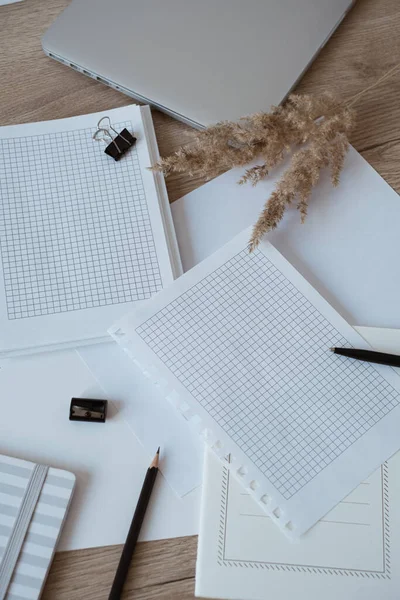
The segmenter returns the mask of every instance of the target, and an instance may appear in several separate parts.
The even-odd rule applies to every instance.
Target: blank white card
[[[124,318],[110,331],[132,358],[137,359],[165,389],[165,394],[195,423],[218,455],[230,453],[234,458],[231,468],[263,508],[289,537],[299,537],[399,448],[400,402],[400,381],[393,369],[350,360],[330,353],[331,346],[369,347],[361,337],[267,241],[253,254],[248,254],[247,241],[251,231],[247,230],[214,255],[193,269],[135,313]]]

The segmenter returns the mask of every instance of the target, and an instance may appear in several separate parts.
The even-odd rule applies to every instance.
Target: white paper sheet
[[[362,483],[307,533],[303,537],[300,544],[292,544],[286,540],[235,479],[231,477],[228,469],[208,451],[205,463],[205,474],[196,576],[196,596],[217,598],[259,600],[287,600],[294,598],[301,600],[336,600],[340,598],[344,600],[397,600],[400,581],[397,565],[400,559],[400,452]]]
[[[388,353],[400,354],[400,329],[396,329],[372,327],[364,327],[356,326],[355,328],[368,342],[375,350]],[[400,376],[400,370],[396,369],[396,371]]]
[[[311,284],[353,325],[376,327],[400,328],[400,264],[398,260],[400,253],[400,200],[398,195],[354,149],[350,148],[338,188],[332,188],[327,171],[323,173],[321,180],[313,193],[306,223],[300,226],[298,210],[291,208],[277,230],[268,235],[268,239]],[[233,169],[173,203],[172,211],[185,272],[215,251],[256,220],[263,205],[273,190],[282,169],[272,172],[271,177],[254,187],[236,185],[245,169]]]
[[[101,391],[96,381],[74,351],[63,351],[3,361],[0,370],[1,419],[0,424],[0,452],[33,461],[47,463],[74,472],[77,476],[77,487],[58,550],[68,550],[124,543],[146,470],[157,445],[151,451],[146,450],[133,434],[120,413],[116,412],[112,404],[105,424],[69,422],[69,404],[72,396],[99,397]],[[148,540],[196,534],[198,530],[199,489],[182,499],[178,498],[163,477],[159,475],[141,535],[141,540]],[[165,452],[162,460],[169,460]]]
[[[149,454],[159,445],[163,448],[163,454],[169,458],[160,462],[160,468],[165,478],[179,497],[185,495],[201,484],[202,478],[204,446],[201,440],[192,434],[186,425],[184,418],[167,403],[163,394],[133,363],[116,343],[112,342],[108,344],[99,344],[82,348],[78,353],[111,399],[115,402],[121,417],[125,419]]]
[[[333,359],[328,347],[348,345],[369,347],[363,340],[283,257],[268,242],[262,242],[260,249],[250,255],[247,250],[248,229],[210,258],[193,269],[157,295],[146,306],[119,321],[110,331],[130,356],[144,366],[159,381],[165,380],[166,394],[172,397],[176,392],[180,406],[184,405],[203,421],[199,428],[211,430],[211,442],[218,453],[229,452],[236,457],[233,467],[271,517],[290,536],[299,537],[386,459],[398,449],[397,429],[400,418],[400,381],[392,369],[353,361]]]

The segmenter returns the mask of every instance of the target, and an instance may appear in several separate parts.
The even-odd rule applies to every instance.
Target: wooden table
[[[0,125],[67,117],[122,106],[132,102],[129,98],[49,59],[41,52],[40,37],[69,0],[24,0],[23,2],[0,8]],[[400,60],[400,0],[359,0],[300,83],[296,91],[317,93],[329,89],[348,99],[372,83]],[[351,141],[356,148],[396,190],[400,192],[400,72],[364,96],[358,104],[358,125]],[[124,598],[188,599],[193,597],[196,548],[196,537],[140,543]],[[106,600],[121,548],[115,547],[60,553],[56,556],[46,587],[43,600]],[[172,152],[188,139],[188,127],[158,112],[153,112],[160,153],[164,155]],[[166,181],[171,202],[199,186],[203,181],[183,176],[174,176]]]

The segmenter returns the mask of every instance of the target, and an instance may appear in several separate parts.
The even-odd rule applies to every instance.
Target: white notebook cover
[[[75,484],[75,476],[69,472],[2,455],[0,455],[0,598],[6,600],[36,600],[40,597],[56,548],[59,537],[68,511]],[[33,480],[39,469],[41,480],[37,485],[36,490],[32,490]]]
[[[0,128],[0,155],[3,168],[0,172],[0,196],[2,207],[0,218],[0,356],[97,342],[107,339],[106,330],[110,323],[134,306],[144,302],[182,272],[164,179],[160,173],[153,174],[148,168],[158,159],[157,145],[149,107],[132,105],[99,113],[52,121],[4,127]],[[117,132],[126,127],[137,139],[136,143],[118,162],[104,153],[106,145],[93,139],[99,119],[106,115]]]
[[[189,425],[198,429],[219,456],[233,455],[231,469],[261,506],[289,537],[298,538],[399,448],[397,429],[400,419],[400,381],[393,369],[339,358],[328,351],[331,346],[369,347],[363,339],[268,242],[263,241],[257,251],[250,255],[246,249],[250,231],[246,230],[214,255],[180,278],[141,309],[119,321],[110,331],[125,350],[165,391],[166,396],[184,412]]]

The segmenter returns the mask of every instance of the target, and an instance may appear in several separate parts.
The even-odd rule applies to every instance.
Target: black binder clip
[[[74,421],[81,421],[92,422],[105,423],[107,411],[107,400],[73,398],[71,399],[69,420]]]
[[[130,148],[135,144],[136,138],[125,128],[119,133],[113,128],[109,117],[105,116],[98,121],[98,128],[92,137],[97,141],[102,141],[107,144],[107,146],[104,151],[108,155],[112,157],[115,161],[119,161],[121,157],[125,155]],[[115,133],[115,138],[112,134],[111,131]],[[102,124],[105,120],[107,124]]]

